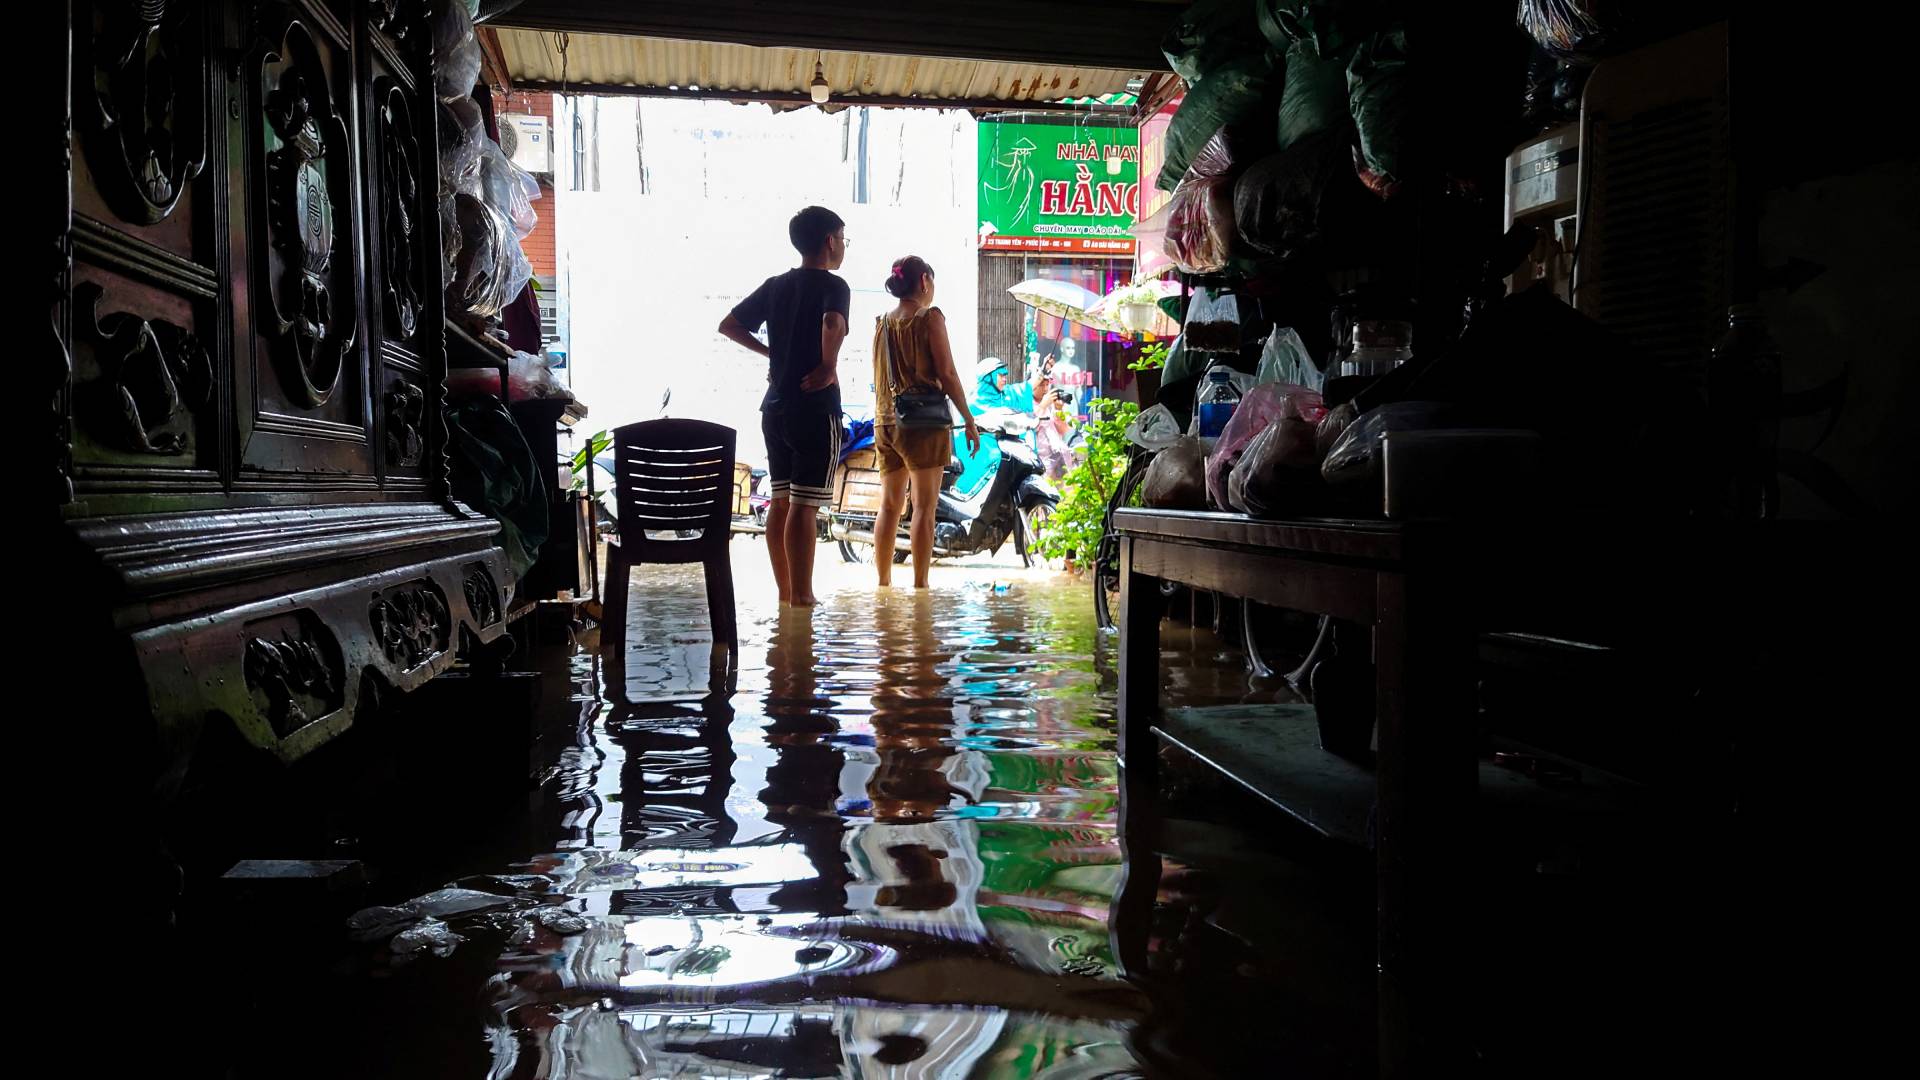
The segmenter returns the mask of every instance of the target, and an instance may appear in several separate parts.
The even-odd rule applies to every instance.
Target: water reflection
[[[621,1076],[1112,1077],[1135,1074],[1127,1036],[1146,1011],[1143,997],[1117,977],[1106,921],[1119,878],[1112,695],[1095,670],[1090,612],[1077,590],[1023,581],[1004,591],[983,583],[925,592],[842,589],[814,612],[742,609],[742,668],[723,681],[708,667],[705,641],[685,628],[704,624],[704,596],[669,570],[640,583],[624,654],[605,658],[606,706],[587,709],[546,777],[549,806],[559,813],[556,849],[520,864],[589,916],[585,932],[565,936],[542,928],[503,949],[487,994],[493,1079]]]

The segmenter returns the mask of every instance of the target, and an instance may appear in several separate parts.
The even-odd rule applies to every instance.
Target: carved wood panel
[[[365,124],[369,133],[368,172],[370,248],[369,279],[374,299],[369,319],[371,352],[377,366],[379,391],[375,421],[381,436],[382,468],[390,488],[425,487],[424,469],[433,435],[429,420],[430,386],[422,349],[436,344],[428,333],[428,275],[437,248],[426,231],[437,227],[437,206],[433,196],[438,172],[419,118],[430,110],[414,108],[415,82],[404,57],[424,45],[425,34],[417,31],[396,40],[391,33],[409,29],[403,5],[369,2],[362,51],[368,87]],[[401,10],[388,16],[390,6]]]
[[[190,259],[196,256],[194,204],[204,196],[196,184],[208,161],[207,112],[208,4],[162,0],[93,0],[76,6],[74,106],[81,153],[76,158],[75,201],[77,212],[110,223],[152,245]]]
[[[418,0],[74,0],[70,8],[70,224],[60,229],[63,302],[54,317],[64,362],[52,381],[59,495],[83,500],[73,513],[121,513],[161,507],[166,496],[226,495],[239,504],[337,500],[339,492],[391,493],[394,498],[444,497],[444,337],[438,277],[435,135],[427,7]]]
[[[269,4],[259,10],[257,46],[248,68],[242,111],[248,118],[249,242],[252,349],[241,485],[377,486],[365,321],[366,299],[354,65],[348,30],[322,6]],[[282,474],[260,478],[255,470]]]
[[[76,5],[72,89],[75,104],[72,242],[75,255],[68,309],[72,372],[68,407],[68,450],[76,493],[85,496],[221,489],[220,379],[223,357],[212,225],[216,200],[209,171],[209,67],[211,23],[207,5],[159,0],[93,0]]]

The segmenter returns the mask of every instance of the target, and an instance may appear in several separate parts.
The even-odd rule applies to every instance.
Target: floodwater
[[[1369,1071],[1369,905],[1290,857],[1265,853],[1267,827],[1195,823],[1181,833],[1214,870],[1168,860],[1153,921],[1159,989],[1120,970],[1109,917],[1124,880],[1111,641],[1096,632],[1085,585],[1069,577],[984,561],[936,568],[932,590],[876,590],[869,567],[839,566],[831,547],[820,549],[823,605],[811,612],[778,609],[758,542],[735,543],[742,638],[737,671],[714,671],[698,568],[637,570],[625,650],[603,651],[593,635],[555,659],[538,726],[535,792],[507,806],[393,777],[394,796],[334,831],[341,852],[365,860],[378,876],[352,906],[416,904],[343,921],[336,910],[280,934],[306,943],[277,961],[245,1024],[252,1037],[228,1075],[458,1076],[506,1080],[656,1077],[1113,1078],[1165,1074],[1170,1059],[1184,1075],[1358,1075]],[[1251,688],[1237,657],[1226,651],[1168,673],[1172,691],[1210,700],[1244,700]],[[429,774],[477,768],[428,739],[414,766]],[[1308,910],[1351,912],[1350,926]]]

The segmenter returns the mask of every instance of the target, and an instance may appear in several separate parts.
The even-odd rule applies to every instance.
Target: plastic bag
[[[1164,251],[1182,269],[1190,273],[1212,273],[1224,268],[1231,253],[1234,230],[1233,187],[1227,177],[1234,161],[1224,137],[1216,134],[1196,157],[1176,187],[1169,205]]]
[[[1263,430],[1237,460],[1226,483],[1230,506],[1254,516],[1277,516],[1306,509],[1318,498],[1322,481],[1317,468],[1316,423],[1301,417],[1282,417]]]
[[[1209,453],[1206,469],[1207,498],[1216,507],[1227,508],[1227,474],[1253,440],[1283,419],[1299,419],[1316,426],[1327,410],[1320,393],[1298,385],[1264,382],[1247,390]]]
[[[1182,436],[1180,424],[1172,412],[1164,405],[1156,405],[1140,412],[1129,426],[1125,437],[1135,445],[1151,451],[1158,451],[1169,447]]]
[[[1227,471],[1226,490],[1226,508],[1243,513],[1251,513],[1245,499],[1245,487],[1248,471],[1243,465],[1251,455],[1261,450],[1274,436],[1273,428],[1266,428],[1257,433]]]
[[[1381,473],[1380,446],[1382,437],[1389,431],[1438,429],[1449,426],[1448,421],[1455,408],[1445,402],[1407,401],[1382,405],[1357,416],[1332,445],[1321,468],[1322,475],[1331,484],[1348,484],[1366,481],[1379,482]]]
[[[1147,218],[1137,222],[1128,230],[1135,239],[1139,262],[1136,278],[1143,278],[1155,276],[1173,264],[1167,253],[1167,235],[1171,214],[1171,204],[1163,206]],[[1178,321],[1178,312],[1173,312],[1170,317]]]
[[[1359,47],[1347,69],[1346,77],[1349,109],[1359,135],[1360,152],[1370,173],[1381,179],[1368,185],[1378,191],[1377,183],[1390,184],[1402,178],[1407,164],[1403,156],[1413,143],[1411,135],[1412,90],[1405,31],[1398,27],[1373,35]]]
[[[450,315],[495,316],[518,296],[532,276],[532,268],[518,241],[531,230],[537,218],[531,204],[539,195],[538,182],[508,159],[497,145],[486,140],[476,158],[476,166],[455,178],[458,186],[453,197],[453,228],[457,235],[447,296]]]
[[[439,157],[440,191],[445,195],[462,190],[472,190],[482,153],[492,143],[485,134],[484,118],[479,104],[470,98],[461,98],[439,104]]]
[[[1345,133],[1329,131],[1305,137],[1287,151],[1264,158],[1246,171],[1235,184],[1233,211],[1239,238],[1245,248],[1284,259],[1299,258],[1332,232],[1331,226],[1339,222],[1343,186],[1358,194]]]
[[[462,3],[441,4],[433,29],[433,53],[437,94],[444,100],[471,96],[481,73],[482,57],[470,14]]]
[[[1206,488],[1205,473],[1206,451],[1203,441],[1196,436],[1182,435],[1153,459],[1142,481],[1142,495],[1146,506],[1163,509],[1204,509],[1206,504]]]
[[[1292,327],[1276,327],[1269,336],[1263,349],[1261,361],[1256,373],[1256,383],[1287,383],[1315,391],[1324,390],[1325,373],[1315,364],[1298,334]]]
[[[1346,48],[1325,56],[1307,41],[1296,41],[1287,51],[1283,93],[1278,111],[1278,148],[1284,151],[1306,137],[1322,131],[1344,128],[1349,116],[1347,70],[1353,50]]]
[[[479,182],[481,193],[488,203],[508,224],[516,239],[523,238],[531,232],[538,218],[532,206],[533,200],[540,198],[539,184],[531,175],[514,164],[499,146],[489,141],[485,145],[480,156]]]
[[[1518,0],[1516,24],[1542,47],[1558,56],[1579,59],[1594,59],[1608,47],[1610,37],[1621,29],[1619,5],[1611,0]]]
[[[1183,323],[1182,338],[1189,353],[1237,353],[1240,347],[1242,318],[1239,297],[1234,293],[1212,288],[1203,288],[1193,293]]]
[[[554,377],[552,369],[545,359],[523,352],[515,352],[508,361],[508,400],[512,402],[548,399],[572,399],[572,391]],[[460,396],[498,396],[500,389],[499,371],[489,368],[457,368],[449,372],[447,382],[449,393]]]
[[[1332,447],[1351,424],[1357,415],[1356,407],[1349,401],[1329,410],[1317,425],[1316,446],[1319,457],[1323,462],[1330,452]]]

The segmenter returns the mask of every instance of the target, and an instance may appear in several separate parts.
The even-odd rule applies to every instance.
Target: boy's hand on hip
[[[837,382],[837,368],[833,365],[822,364],[806,375],[802,380],[800,386],[803,391],[809,393],[818,391],[833,385]]]

